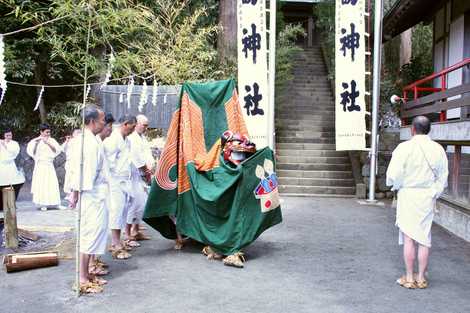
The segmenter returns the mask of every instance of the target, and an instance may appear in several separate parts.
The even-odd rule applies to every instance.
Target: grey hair
[[[415,130],[416,134],[421,135],[419,134],[423,134],[425,135],[429,133],[431,128],[431,124],[429,119],[425,116],[418,116],[414,118],[412,122],[412,125]]]
[[[135,116],[133,115],[129,115],[125,114],[119,118],[119,123],[122,124],[128,123],[133,124],[137,123],[137,120]]]
[[[84,113],[83,111],[85,125],[87,125],[94,121],[98,120],[99,116],[99,113],[103,111],[98,107],[95,105],[89,105],[84,108]]]

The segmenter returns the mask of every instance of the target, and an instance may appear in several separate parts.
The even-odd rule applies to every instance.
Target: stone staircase
[[[279,179],[279,189],[282,195],[303,196],[335,196],[346,197],[355,195],[355,189],[351,166],[347,152],[335,151],[335,121],[334,100],[320,48],[316,47],[306,49],[295,56],[293,69],[294,79],[285,90],[281,97],[282,101],[276,112],[276,144],[277,172]]]

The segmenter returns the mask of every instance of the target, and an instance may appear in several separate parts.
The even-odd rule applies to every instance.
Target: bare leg
[[[85,283],[89,282],[89,263],[90,255],[82,253],[80,253],[80,283]]]
[[[126,224],[125,233],[127,238],[129,238],[131,235],[131,230],[132,224]]]
[[[132,226],[130,230],[130,235],[134,237],[135,235],[136,237],[139,231],[139,224],[132,224]]]
[[[418,281],[424,281],[425,279],[425,273],[427,269],[428,261],[430,250],[430,248],[422,245],[419,245],[418,250],[418,260],[419,266]]]
[[[405,234],[403,234],[404,236],[404,246],[403,251],[404,255],[404,259],[406,270],[406,280],[410,282],[414,280],[413,275],[413,267],[416,253],[415,246],[413,239],[412,239]]]
[[[121,230],[119,229],[113,229],[111,230],[112,238],[112,246],[115,248],[122,248],[121,241]]]

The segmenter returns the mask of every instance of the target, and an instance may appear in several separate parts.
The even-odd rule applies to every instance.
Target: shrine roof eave
[[[443,6],[446,1],[444,0],[435,0],[431,1],[427,0],[398,0],[386,14],[383,20],[383,43],[398,35],[421,22],[426,22],[430,21],[437,11]]]

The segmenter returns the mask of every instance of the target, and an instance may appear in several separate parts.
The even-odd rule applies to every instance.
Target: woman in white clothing
[[[31,140],[28,144],[27,149],[27,153],[34,159],[35,163],[32,179],[31,192],[33,195],[33,202],[41,207],[42,210],[46,210],[49,207],[59,207],[61,202],[60,195],[59,184],[53,162],[55,158],[61,152],[61,148],[55,139],[51,138],[51,131],[48,124],[40,124],[40,136]]]
[[[8,129],[3,132],[3,139],[0,139],[0,209],[3,210],[3,201],[1,189],[12,186],[15,191],[15,199],[17,198],[20,190],[25,181],[25,178],[23,172],[19,171],[15,163],[15,160],[18,155],[20,151],[20,147],[18,143],[13,140],[13,135],[11,130]]]

